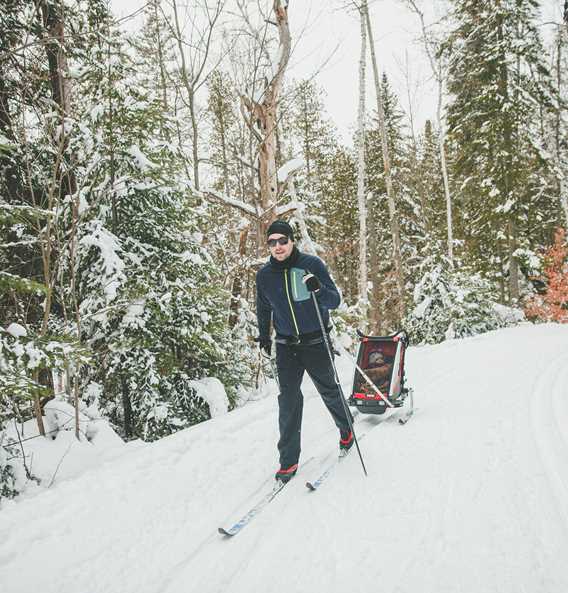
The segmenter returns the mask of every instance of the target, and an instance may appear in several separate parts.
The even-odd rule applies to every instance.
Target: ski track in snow
[[[546,325],[513,328],[436,346],[409,349],[407,360],[408,384],[415,388],[416,415],[406,426],[398,426],[396,413],[358,417],[356,430],[367,435],[360,445],[370,476],[365,479],[355,450],[315,494],[307,491],[304,481],[318,477],[322,465],[335,454],[338,434],[309,380],[305,384],[302,466],[298,475],[255,520],[233,539],[219,537],[216,527],[232,525],[269,487],[277,462],[277,402],[273,396],[147,446],[126,452],[124,456],[43,492],[6,506],[0,513],[0,591],[8,593],[183,593],[313,592],[340,593],[567,593],[568,577],[568,326]],[[336,360],[348,394],[353,371],[344,356]]]

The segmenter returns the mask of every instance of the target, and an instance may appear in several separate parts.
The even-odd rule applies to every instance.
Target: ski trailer
[[[384,414],[388,408],[401,408],[408,402],[406,413],[398,419],[401,424],[405,424],[414,412],[413,403],[413,389],[405,387],[405,354],[409,344],[408,335],[404,331],[400,331],[390,336],[368,336],[358,332],[360,342],[355,367],[352,392],[348,400],[349,405],[355,407],[360,413],[369,414]]]

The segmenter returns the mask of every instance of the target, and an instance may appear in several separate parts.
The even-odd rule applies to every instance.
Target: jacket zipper
[[[296,331],[296,335],[299,336],[299,330],[292,303],[290,296],[288,285],[288,270],[286,267],[284,271],[285,279],[285,285],[287,297],[291,313],[292,318]]]

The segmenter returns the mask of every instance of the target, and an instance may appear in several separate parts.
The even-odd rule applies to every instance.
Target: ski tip
[[[218,530],[219,534],[220,534],[227,537],[231,537],[235,534],[229,532],[224,528],[223,527],[219,527]]]
[[[315,491],[316,489],[316,487],[310,482],[306,482],[306,487],[311,491]]]

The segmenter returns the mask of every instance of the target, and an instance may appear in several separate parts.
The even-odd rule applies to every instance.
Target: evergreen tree
[[[234,150],[236,141],[237,115],[237,106],[235,100],[236,92],[229,78],[220,71],[214,71],[210,77],[208,83],[209,98],[208,103],[208,112],[211,123],[210,146],[210,157],[217,175],[213,187],[222,191],[228,196],[236,196],[238,192],[238,177],[234,173]]]
[[[206,403],[196,396],[191,381],[209,373],[223,380],[230,389],[247,376],[239,361],[228,355],[234,345],[226,331],[224,312],[227,298],[219,271],[203,244],[203,212],[200,202],[187,193],[181,157],[166,139],[174,126],[164,111],[161,98],[143,88],[137,78],[128,54],[121,47],[117,32],[111,26],[108,47],[94,47],[82,84],[86,101],[80,108],[82,124],[76,139],[76,150],[83,158],[78,168],[83,183],[79,198],[81,215],[77,232],[76,261],[67,251],[66,273],[70,275],[77,269],[77,295],[81,338],[93,349],[97,364],[87,371],[84,382],[93,381],[103,385],[102,407],[128,435],[153,439],[207,418],[209,413]]]
[[[411,342],[417,344],[435,344],[447,339],[462,338],[479,334],[502,327],[514,322],[506,319],[492,298],[493,289],[490,283],[477,274],[459,271],[451,267],[450,263],[445,256],[430,256],[422,262],[420,278],[414,289],[414,308],[404,321],[403,326],[408,331]]]
[[[172,83],[171,64],[174,60],[174,41],[168,33],[168,24],[163,14],[162,0],[150,0],[146,5],[144,11],[145,20],[142,29],[136,36],[132,38],[131,42],[136,51],[133,58],[140,83],[148,93],[155,93],[156,98],[160,98],[164,112],[172,113],[171,97]],[[163,136],[170,138],[173,130],[166,129],[161,131]]]
[[[290,134],[294,139],[293,154],[302,156],[305,164],[305,186],[308,191],[317,192],[318,178],[323,172],[321,168],[324,158],[332,152],[335,130],[325,116],[324,97],[323,91],[311,80],[302,80],[295,85],[290,93],[290,107],[285,117],[290,127]]]
[[[314,211],[319,220],[315,234],[318,243],[326,247],[325,258],[334,273],[335,278],[347,304],[354,305],[358,298],[357,276],[358,272],[358,249],[357,245],[358,227],[358,219],[356,197],[356,167],[352,156],[347,149],[339,146],[333,154],[324,158],[322,162],[322,170],[325,174],[320,176],[320,199]]]
[[[480,3],[473,0],[454,0],[455,28],[447,43],[456,59],[451,60],[448,89],[453,99],[448,110],[449,133],[454,146],[455,180],[457,185],[461,226],[461,234],[465,236],[469,262],[477,269],[501,283],[501,294],[514,303],[519,298],[519,249],[534,250],[541,237],[541,229],[547,229],[557,218],[557,214],[542,198],[549,163],[541,150],[538,128],[539,108],[551,109],[550,76],[544,62],[545,53],[536,27],[538,3],[534,0],[492,0]]]
[[[334,159],[337,144],[336,131],[330,122],[325,111],[323,91],[312,81],[304,80],[295,83],[287,94],[286,111],[282,119],[287,122],[284,138],[290,158],[301,158],[304,164],[294,175],[295,195],[289,196],[294,201],[299,200],[305,208],[303,215],[310,235],[320,250],[320,254],[328,263],[333,257],[329,251],[334,247],[320,241],[323,219],[320,215],[322,203],[329,199],[327,183],[331,173],[329,168]]]
[[[11,414],[27,415],[27,402],[33,399],[39,430],[43,433],[39,395],[53,391],[51,371],[72,365],[77,361],[79,350],[72,344],[63,342],[66,334],[57,331],[55,320],[62,312],[62,302],[58,295],[59,254],[67,238],[65,226],[59,216],[74,187],[74,161],[68,134],[73,125],[70,100],[71,79],[67,66],[72,61],[80,72],[81,57],[90,40],[83,37],[84,27],[98,10],[103,10],[101,2],[78,2],[68,6],[64,2],[42,2],[32,5],[25,2],[11,2],[3,9],[0,21],[1,54],[0,60],[0,221],[3,243],[0,253],[0,310],[5,332],[14,324],[24,330],[21,336],[4,335],[1,355],[3,398],[2,404],[8,407]],[[22,347],[37,354],[33,357],[21,356]],[[77,36],[65,35],[67,29],[75,31]]]

